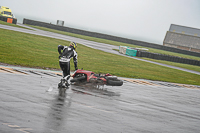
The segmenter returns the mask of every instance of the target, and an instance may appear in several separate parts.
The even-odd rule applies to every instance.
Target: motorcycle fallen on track
[[[102,85],[115,86],[121,86],[123,85],[123,81],[117,78],[117,76],[113,76],[108,73],[106,74],[95,74],[94,72],[85,70],[84,70],[79,69],[75,71],[73,75],[71,76],[74,78],[69,81],[72,83],[79,84],[90,83],[98,85]]]

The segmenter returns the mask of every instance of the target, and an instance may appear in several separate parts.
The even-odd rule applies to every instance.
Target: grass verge
[[[141,61],[136,60],[118,55],[113,54],[104,52],[94,49],[78,44],[77,53],[78,51],[78,67],[93,71],[97,73],[110,73],[117,76],[135,78],[163,81],[170,82],[187,84],[200,85],[200,75],[193,74],[173,69],[153,64]],[[50,68],[59,69],[58,61],[58,57],[57,46],[60,44],[64,45],[68,45],[70,43],[65,41],[51,38],[34,35],[12,31],[8,30],[0,29],[0,37],[1,35],[0,42],[0,62],[14,65],[18,65],[31,67]],[[71,63],[71,70],[74,70],[72,61]]]

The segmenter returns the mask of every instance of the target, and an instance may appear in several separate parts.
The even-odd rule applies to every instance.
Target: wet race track
[[[61,78],[61,72],[49,71],[17,67],[5,66],[0,66],[0,133],[105,133],[188,133],[200,133],[200,87],[196,86],[170,83],[135,79],[124,79],[123,77],[124,82],[123,86],[119,87],[104,86],[99,88],[91,88],[91,85],[79,86],[71,85],[66,91],[65,96],[59,96],[57,85]],[[0,28],[49,37],[70,41],[74,41],[92,48],[95,48],[107,52],[124,56],[113,49],[118,49],[118,46],[94,42],[67,36],[35,29],[31,30],[25,29],[2,25],[0,25]],[[200,74],[200,73],[172,66],[133,57],[128,57],[135,59],[140,60],[197,74]],[[28,27],[27,26],[20,24],[22,26]]]
[[[147,133],[151,132],[154,133],[196,133],[200,132],[200,90],[199,86],[193,86],[144,80],[132,79],[124,79],[124,84],[120,87],[105,86],[98,89],[92,88],[88,85],[80,86],[71,85],[64,96],[59,96],[57,85],[61,78],[60,72],[32,69],[17,67],[0,66],[0,133],[75,133],[79,132],[84,133]]]

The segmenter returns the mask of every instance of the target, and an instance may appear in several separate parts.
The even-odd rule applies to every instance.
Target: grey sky
[[[166,32],[168,31],[171,24],[175,24],[192,27],[200,29],[200,0],[33,0],[1,0],[0,5],[10,7],[15,15],[19,20],[19,22],[22,22],[22,18],[27,18],[46,22],[50,22],[55,24],[57,20],[61,20],[65,21],[65,26],[103,33],[129,38],[137,40],[155,43],[162,45]]]

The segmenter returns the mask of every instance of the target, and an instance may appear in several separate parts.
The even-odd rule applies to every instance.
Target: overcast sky
[[[81,29],[114,35],[128,38],[143,41],[160,44],[162,45],[166,33],[169,29],[171,24],[176,24],[200,29],[200,0],[0,0],[0,6],[6,6],[12,9],[13,14],[18,18],[18,22],[22,22],[22,18],[25,18],[54,23],[55,25],[57,20],[63,20],[66,26]]]

